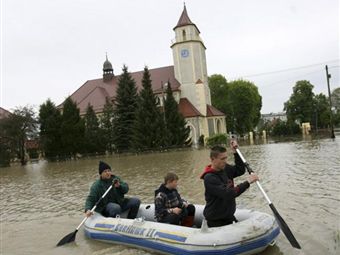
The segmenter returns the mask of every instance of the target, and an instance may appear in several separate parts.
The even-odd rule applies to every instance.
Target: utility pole
[[[331,77],[331,76],[328,72],[328,67],[327,65],[325,66],[326,72],[327,82],[329,98],[330,108],[330,118],[331,134],[331,138],[335,138],[333,123],[333,117],[332,108],[332,104],[330,88],[329,80]]]

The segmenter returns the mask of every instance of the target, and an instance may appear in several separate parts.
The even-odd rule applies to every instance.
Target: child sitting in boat
[[[191,227],[193,226],[194,219],[195,209],[194,205],[190,204],[183,200],[177,190],[178,180],[179,180],[178,176],[174,173],[169,172],[164,178],[164,181],[156,191],[155,189],[155,216],[158,222],[180,225]]]

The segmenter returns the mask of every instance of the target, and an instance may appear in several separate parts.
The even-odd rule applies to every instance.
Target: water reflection
[[[98,176],[98,160],[102,159],[112,166],[114,173],[120,176],[129,183],[131,195],[140,197],[143,202],[152,202],[154,191],[163,180],[163,176],[169,171],[174,171],[180,176],[179,188],[182,195],[192,203],[204,203],[204,190],[202,181],[198,177],[209,160],[208,157],[209,151],[205,149],[199,150],[185,150],[173,152],[113,157],[85,159],[74,161],[48,163],[44,161],[29,165],[0,169],[1,185],[1,226],[2,230],[1,241],[3,245],[1,252],[7,254],[150,254],[146,252],[122,246],[114,246],[89,240],[79,233],[75,244],[58,249],[54,248],[57,241],[72,231],[82,221],[84,201],[90,186]],[[280,213],[288,224],[303,247],[303,254],[335,254],[339,253],[340,177],[340,140],[324,139],[322,140],[305,140],[296,142],[243,145],[241,151],[251,166],[260,176],[262,185]],[[261,193],[255,185],[237,199],[239,207],[245,207],[272,213]],[[263,254],[300,254],[290,246],[282,233],[277,240],[277,245],[266,250]],[[247,176],[242,176],[235,183],[242,182]],[[228,154],[230,160],[232,155]]]

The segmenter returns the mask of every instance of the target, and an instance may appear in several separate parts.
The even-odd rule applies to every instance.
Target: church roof
[[[194,25],[198,31],[200,33],[199,29],[197,27],[190,19],[187,12],[186,7],[184,4],[184,8],[179,20],[178,21],[177,25],[174,28],[174,30],[179,27],[185,26],[188,25]]]
[[[179,111],[185,118],[194,117],[199,117],[203,115],[195,108],[195,106],[186,98],[181,98],[178,105]]]
[[[214,107],[210,105],[207,105],[207,117],[218,116],[225,116],[225,114]]]
[[[1,107],[0,108],[0,119],[3,119],[9,117],[11,114],[12,113],[7,110]]]
[[[89,103],[93,106],[94,111],[97,113],[101,112],[106,101],[106,97],[110,98],[111,100],[115,100],[118,81],[120,76],[114,76],[111,80],[104,82],[103,78],[91,80],[89,80],[85,83],[71,95],[71,99],[76,102],[81,114],[82,115],[86,113],[86,109]],[[155,94],[159,94],[162,93],[162,83],[170,82],[173,91],[178,91],[180,86],[179,83],[175,77],[174,70],[174,66],[167,66],[165,67],[157,68],[149,70],[152,83],[152,88]],[[138,91],[142,88],[142,83],[143,71],[139,71],[130,73],[132,78],[135,80]],[[62,108],[62,105],[58,106]]]

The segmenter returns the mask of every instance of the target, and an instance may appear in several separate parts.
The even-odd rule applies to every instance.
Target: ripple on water
[[[10,251],[14,254],[22,254],[22,251],[28,250],[35,254],[150,254],[146,252],[121,246],[112,246],[89,240],[79,233],[77,237],[77,246],[56,250],[52,249],[57,240],[74,229],[82,219],[84,203],[91,184],[98,176],[98,160],[102,159],[112,166],[113,172],[129,183],[130,189],[129,194],[139,196],[143,202],[153,202],[154,191],[160,184],[168,171],[176,172],[180,178],[179,189],[183,197],[194,203],[204,203],[204,191],[203,182],[198,178],[205,165],[209,164],[208,150],[186,150],[174,152],[150,154],[138,156],[107,157],[57,163],[41,162],[23,167],[15,166],[0,170],[1,214],[1,221],[4,225],[5,251]],[[339,246],[340,184],[340,144],[338,140],[326,140],[244,146],[240,148],[253,170],[260,176],[262,186],[303,247],[304,254],[335,254]],[[261,193],[253,184],[250,189],[237,198],[239,207],[252,208],[269,213],[272,213]],[[280,235],[276,248],[269,249],[263,254],[296,254],[283,235]],[[246,179],[246,175],[234,180],[239,183]],[[41,247],[37,244],[42,241],[49,244]],[[13,237],[10,228],[18,229]],[[230,163],[233,156],[228,153]],[[37,225],[39,231],[34,232]],[[24,243],[31,244],[27,248]]]

